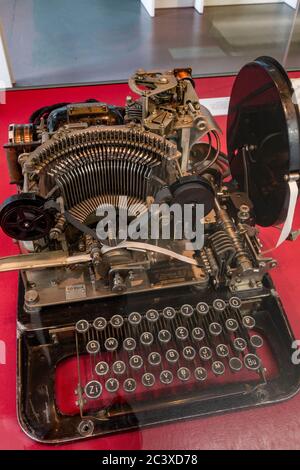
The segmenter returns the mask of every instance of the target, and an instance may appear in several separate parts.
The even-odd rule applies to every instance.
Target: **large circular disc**
[[[237,182],[240,190],[247,191],[253,203],[257,225],[268,226],[281,223],[285,220],[287,214],[289,199],[289,188],[285,177],[292,172],[298,172],[300,168],[300,133],[299,108],[293,96],[293,89],[290,81],[285,71],[277,61],[269,57],[260,57],[254,61],[244,66],[238,74],[234,83],[229,106],[227,130],[227,141],[229,162],[233,179]]]

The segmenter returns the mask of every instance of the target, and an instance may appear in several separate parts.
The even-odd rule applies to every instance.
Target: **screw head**
[[[39,295],[37,291],[33,289],[29,289],[25,294],[25,299],[26,303],[31,304],[33,304],[37,302],[39,298]]]

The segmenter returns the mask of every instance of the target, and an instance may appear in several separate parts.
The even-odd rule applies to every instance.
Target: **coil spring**
[[[210,236],[209,239],[214,253],[216,257],[220,264],[225,261],[230,264],[232,260],[236,253],[236,249],[233,245],[232,241],[228,234],[224,231],[220,230]]]

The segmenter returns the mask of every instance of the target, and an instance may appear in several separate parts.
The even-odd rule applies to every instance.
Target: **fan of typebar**
[[[277,262],[263,253],[256,225],[271,226],[285,221],[288,204],[288,178],[292,168],[292,146],[286,126],[285,108],[277,84],[291,97],[291,85],[280,66],[271,59],[260,58],[243,69],[236,81],[230,104],[228,123],[228,157],[220,149],[220,129],[211,114],[199,101],[190,68],[180,68],[165,72],[137,71],[128,82],[134,96],[127,96],[125,106],[117,106],[91,99],[83,103],[61,103],[39,109],[32,115],[28,124],[12,124],[9,129],[9,143],[5,145],[11,182],[18,186],[18,192],[3,203],[0,213],[0,221],[3,231],[18,242],[22,254],[0,259],[0,271],[20,270],[18,324],[18,414],[22,428],[34,439],[47,442],[59,442],[94,436],[150,424],[282,400],[296,392],[299,382],[298,369],[288,360],[293,337],[268,272]],[[118,224],[123,211],[128,211],[128,222],[146,220],[153,204],[170,205],[175,203],[182,207],[186,204],[204,207],[200,222],[193,211],[191,225],[202,224],[204,244],[195,249],[194,240],[172,236],[154,241],[147,237],[123,239],[107,219],[107,239],[100,238],[96,228],[112,207],[116,210]],[[298,107],[293,104],[294,119],[298,126]],[[163,213],[159,219],[159,228],[163,227],[165,218]]]

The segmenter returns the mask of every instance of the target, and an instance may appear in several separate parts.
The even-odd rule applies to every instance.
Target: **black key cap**
[[[111,325],[115,328],[121,328],[124,322],[123,317],[120,315],[115,315],[113,316],[112,316],[110,321]]]
[[[233,344],[235,349],[240,352],[244,351],[247,347],[247,343],[245,339],[243,338],[238,337],[234,339]]]
[[[130,393],[134,392],[136,389],[136,383],[135,379],[131,378],[127,378],[124,382],[123,384],[123,388],[125,392]]]
[[[195,327],[192,331],[192,336],[194,340],[199,341],[203,340],[205,336],[205,333],[203,329],[199,327]]]
[[[246,354],[246,356],[244,358],[244,364],[247,369],[255,371],[259,369],[261,366],[261,362],[258,356],[250,353],[251,354]]]
[[[221,299],[215,299],[213,302],[213,309],[217,312],[222,312],[224,311],[226,307],[226,303]]]
[[[229,361],[229,367],[230,367],[232,371],[237,372],[241,370],[242,368],[242,361],[237,357],[231,357]]]
[[[153,337],[152,333],[148,332],[143,332],[140,337],[140,342],[145,346],[150,346],[153,342]]]
[[[216,352],[217,356],[222,357],[227,357],[229,354],[229,349],[227,345],[223,344],[218,344],[216,348]]]
[[[189,369],[185,367],[180,367],[177,372],[177,376],[179,380],[184,381],[190,380],[189,379],[191,374]]]
[[[119,388],[119,381],[115,378],[110,378],[106,381],[105,386],[106,390],[111,393],[112,393],[116,392]]]
[[[143,374],[142,379],[142,384],[146,387],[152,387],[155,383],[155,376],[151,373],[147,372]]]
[[[212,372],[216,375],[223,375],[225,371],[225,367],[223,363],[220,361],[214,361],[212,364]]]
[[[104,361],[101,361],[97,363],[95,367],[95,371],[97,375],[102,376],[106,375],[109,371],[109,367],[108,363]]]
[[[129,351],[133,351],[136,347],[136,340],[134,338],[128,337],[126,338],[125,338],[123,342],[123,346],[124,350]]]
[[[112,369],[115,374],[120,375],[124,374],[126,371],[126,366],[124,362],[125,361],[119,360],[113,363]]]
[[[136,370],[141,368],[143,365],[143,360],[141,356],[139,355],[134,355],[129,359],[129,363],[131,367],[132,368]]]
[[[140,323],[142,319],[141,314],[137,312],[131,312],[128,317],[128,320],[130,324],[134,326],[138,326]]]
[[[106,339],[104,344],[107,351],[115,351],[118,347],[118,342],[116,338],[112,337]]]
[[[205,346],[204,346],[200,348],[199,353],[201,359],[205,361],[207,361],[211,359],[212,357],[212,351],[209,347]]]
[[[229,304],[232,308],[236,309],[240,308],[242,304],[240,299],[237,297],[231,297],[229,300]]]
[[[207,303],[203,302],[199,302],[196,307],[197,312],[202,315],[206,315],[209,311],[209,307]]]
[[[182,305],[180,310],[181,314],[185,317],[189,317],[192,316],[194,310],[192,306],[188,304],[183,304],[185,305]]]
[[[233,332],[237,330],[238,328],[238,321],[233,318],[228,318],[225,323],[226,327],[229,332]]]
[[[100,345],[98,341],[94,340],[92,340],[88,342],[86,346],[86,349],[89,354],[96,354],[98,353],[100,349]]]
[[[165,355],[166,359],[169,363],[176,363],[178,361],[179,357],[179,352],[174,349],[169,349],[166,353]]]
[[[222,332],[222,326],[217,322],[212,322],[209,326],[209,333],[210,331],[211,335],[216,336],[220,335]]]
[[[167,307],[163,309],[163,314],[164,318],[171,320],[175,318],[176,314],[176,312],[174,308],[172,307]]]
[[[195,349],[191,346],[187,346],[183,348],[183,357],[187,360],[193,360],[195,357],[196,353]]]
[[[177,328],[175,332],[176,337],[180,340],[184,340],[188,338],[188,332],[187,328],[181,326]]]
[[[94,399],[99,398],[102,392],[102,386],[99,381],[93,380],[87,383],[84,390],[85,392],[86,397],[90,399]]]
[[[194,372],[194,377],[195,375],[196,380],[201,381],[202,381],[206,380],[207,376],[207,374],[206,370],[202,367],[197,367]]]
[[[157,352],[151,352],[148,356],[148,360],[149,364],[153,366],[157,366],[161,364],[161,355]]]
[[[246,328],[251,329],[255,327],[255,319],[252,317],[248,315],[244,316],[242,320],[243,324]]]
[[[83,333],[87,332],[89,328],[89,324],[86,320],[82,319],[83,320],[80,320],[76,323],[75,328],[78,333]]]
[[[171,371],[167,370],[163,370],[160,374],[160,382],[164,384],[164,385],[168,385],[168,384],[172,383],[173,379],[173,375]]]
[[[252,337],[251,335],[250,341],[251,345],[255,348],[259,348],[263,346],[263,338],[262,340],[261,336],[257,335],[253,335]]]
[[[103,317],[97,317],[94,321],[93,323],[93,327],[98,331],[102,331],[106,328],[107,324],[107,322],[105,318]]]
[[[159,314],[157,310],[151,309],[146,312],[146,317],[148,321],[152,323],[156,322],[159,318]]]
[[[171,335],[170,331],[163,329],[164,330],[160,330],[158,334],[158,338],[161,343],[168,343],[171,339]]]

